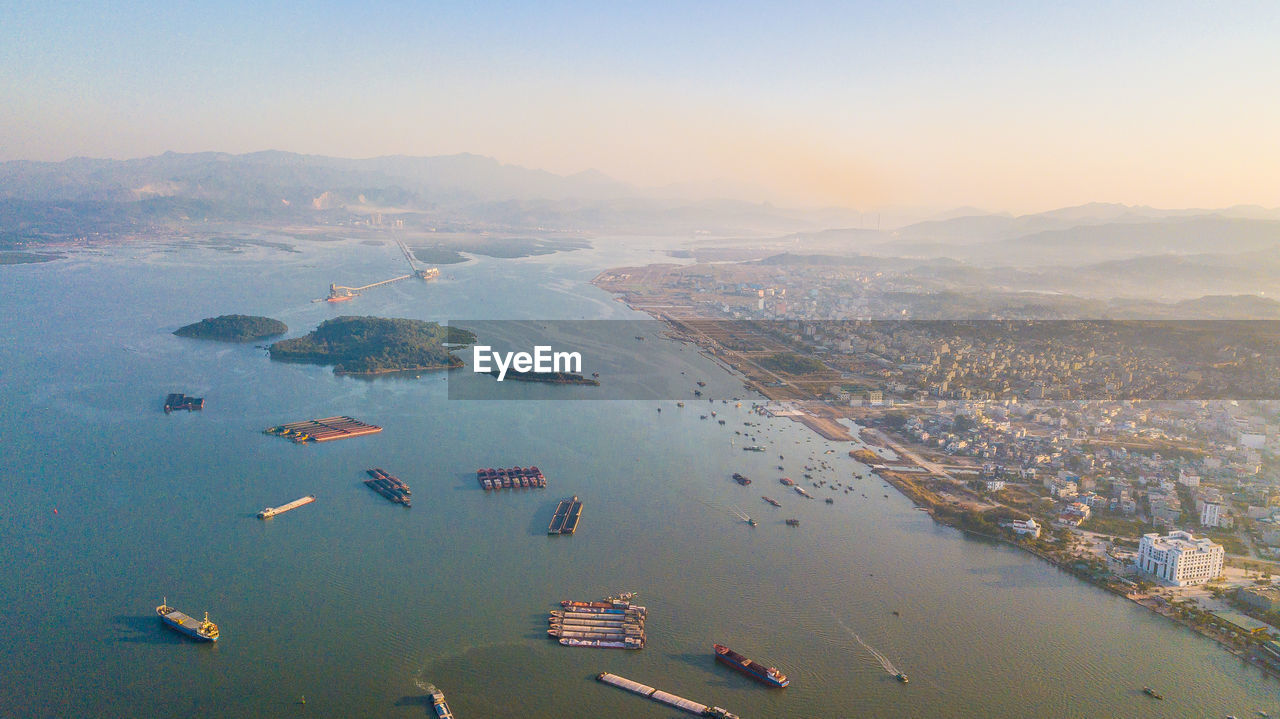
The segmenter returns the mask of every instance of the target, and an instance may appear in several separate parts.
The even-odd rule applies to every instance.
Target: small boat
[[[1142,692],[1148,696],[1158,700],[1162,700],[1163,696],[1155,691],[1155,690],[1148,686],[1143,686]]]
[[[758,525],[757,521],[749,517],[746,521],[747,524],[753,527]]]
[[[799,526],[800,523],[798,519],[788,519],[784,522],[789,526]]]
[[[893,616],[900,616],[900,615],[899,611],[895,610],[893,611],[892,612]]]
[[[894,676],[898,681],[904,684],[908,683],[909,679],[905,673],[899,672]]]
[[[825,503],[830,504],[834,504],[834,500],[831,498],[826,498],[825,501]]]
[[[677,407],[683,408],[685,405],[683,401],[678,401],[677,403]]]

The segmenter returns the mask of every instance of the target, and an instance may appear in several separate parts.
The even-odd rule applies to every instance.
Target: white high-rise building
[[[1165,583],[1181,586],[1204,583],[1220,575],[1223,567],[1224,551],[1223,547],[1206,538],[1197,539],[1190,532],[1176,531],[1164,536],[1153,533],[1144,535],[1140,541],[1136,562],[1138,568],[1154,575]]]
[[[1226,514],[1222,504],[1206,502],[1202,505],[1200,521],[1201,525],[1205,527],[1218,527],[1222,525],[1222,519]]]

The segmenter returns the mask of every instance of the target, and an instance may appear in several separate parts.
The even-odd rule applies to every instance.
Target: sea
[[[185,237],[74,249],[58,262],[0,267],[0,608],[0,717],[430,717],[426,685],[440,687],[458,718],[668,718],[679,712],[593,680],[607,671],[749,718],[956,717],[1212,717],[1280,714],[1280,683],[1187,629],[1066,574],[1016,549],[939,525],[847,455],[861,444],[829,442],[789,419],[761,417],[738,378],[693,348],[655,334],[634,345],[636,354],[664,352],[685,399],[582,401],[582,388],[543,386],[538,399],[450,399],[448,371],[368,378],[338,375],[325,366],[272,362],[261,342],[230,344],[176,337],[172,330],[205,317],[235,313],[275,317],[300,336],[328,317],[352,314],[432,320],[645,320],[589,281],[604,268],[684,261],[666,253],[689,245],[686,237],[597,237],[589,249],[520,258],[471,257],[430,283],[412,279],[372,289],[348,303],[316,302],[333,282],[354,287],[404,273],[394,238],[318,242],[231,228],[216,242]],[[640,651],[562,647],[546,635],[547,615],[563,599],[591,600],[628,590],[648,609],[648,645]],[[271,425],[346,414],[385,428],[375,435],[304,447],[262,432]],[[538,465],[549,479],[547,489],[484,492],[475,481],[476,468]],[[713,642],[786,672],[791,687],[771,690],[713,662]],[[217,644],[196,643],[161,626],[153,609],[164,602],[199,618],[206,610],[222,631]],[[364,470],[377,465],[413,488],[413,507],[395,506],[363,485]],[[585,502],[574,536],[548,536],[545,530],[558,501],[575,494]],[[204,411],[166,414],[160,408],[170,391],[205,397]],[[265,522],[255,513],[305,495],[318,501]],[[718,389],[714,402],[692,397],[695,377]],[[809,501],[777,482],[791,476],[818,498]],[[754,479],[746,488],[730,479],[735,471]],[[1163,702],[1143,695],[1143,685],[1164,693]]]

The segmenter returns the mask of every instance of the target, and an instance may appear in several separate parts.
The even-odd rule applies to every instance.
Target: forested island
[[[407,371],[459,368],[464,362],[450,351],[474,343],[476,335],[466,330],[418,320],[371,317],[344,316],[324,321],[306,336],[275,342],[269,349],[271,359],[276,360],[331,365],[338,374],[378,374]]]
[[[218,317],[208,318],[175,330],[173,334],[184,337],[216,340],[230,342],[246,342],[286,333],[289,329],[285,324],[272,318],[242,315],[223,315]]]
[[[601,382],[592,378],[588,378],[576,373],[552,372],[517,371],[512,369],[507,371],[503,377],[507,380],[530,382],[540,382],[558,384],[567,384],[599,386]],[[499,369],[489,370],[488,374],[496,378],[500,375]]]

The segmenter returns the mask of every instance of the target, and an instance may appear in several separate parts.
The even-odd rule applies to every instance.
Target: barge
[[[401,504],[406,507],[411,507],[411,498],[412,492],[408,485],[397,477],[391,475],[379,467],[366,470],[371,478],[363,481],[367,486],[393,503]]]
[[[744,475],[740,473],[735,472],[732,476],[733,480],[743,486],[751,485],[751,480]]]
[[[170,413],[175,410],[199,411],[203,409],[204,405],[204,399],[199,397],[193,397],[180,393],[168,393],[163,409],[164,408],[165,413]]]
[[[317,499],[314,495],[308,495],[278,507],[266,507],[257,514],[257,518],[267,519],[313,502]]]
[[[646,638],[645,623],[646,607],[631,604],[627,599],[611,598],[603,602],[581,602],[566,600],[561,601],[562,609],[552,611],[548,617],[548,635],[564,646],[604,648],[641,649],[645,646]]]
[[[579,522],[582,509],[582,501],[575,495],[570,499],[563,500],[559,503],[548,528],[548,535],[563,534],[572,535],[576,530]]]
[[[493,469],[495,468],[476,469],[477,479],[481,487],[487,491],[492,490],[518,488],[546,488],[546,478],[537,466]]]
[[[302,421],[277,426],[266,429],[264,433],[289,439],[299,444],[311,442],[323,442],[366,435],[381,432],[383,427],[366,423],[348,416],[336,416]]]
[[[739,719],[737,716],[720,707],[711,707],[657,689],[611,673],[603,672],[596,676],[597,681],[617,687],[646,698],[700,717],[712,717],[718,719]]]

